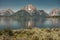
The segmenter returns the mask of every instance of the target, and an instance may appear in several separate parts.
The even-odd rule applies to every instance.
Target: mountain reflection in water
[[[15,29],[24,28],[33,27],[46,28],[55,28],[59,27],[60,29],[60,18],[35,18],[37,17],[31,18],[33,17],[28,18],[22,17],[18,18],[14,18],[4,17],[0,17],[0,29],[2,29],[8,28]]]

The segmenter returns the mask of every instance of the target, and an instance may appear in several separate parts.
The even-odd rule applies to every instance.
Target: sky
[[[37,8],[39,10],[46,10],[44,11],[48,12],[55,8],[60,8],[60,4],[59,6],[60,2],[60,0],[0,0],[0,10],[8,9],[9,8],[13,10],[13,11],[17,11],[21,9],[25,6],[29,4],[31,4]]]

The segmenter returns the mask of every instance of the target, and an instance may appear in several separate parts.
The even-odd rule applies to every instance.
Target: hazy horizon
[[[60,4],[59,6],[60,2],[60,0],[0,0],[0,11],[5,9],[9,8],[16,12],[17,11],[21,9],[25,6],[29,4],[31,4],[37,8],[39,10],[46,10],[44,11],[49,12],[53,9],[56,8],[60,8]]]

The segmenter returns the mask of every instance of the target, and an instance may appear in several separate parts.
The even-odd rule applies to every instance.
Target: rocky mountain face
[[[24,10],[25,10],[29,13],[31,13],[37,10],[37,8],[31,4],[28,5],[21,9]]]
[[[60,16],[60,11],[57,7],[56,9],[54,9],[50,12],[50,16]]]
[[[19,10],[19,11],[12,15],[13,16],[29,16],[29,13],[27,11],[23,10]]]
[[[17,15],[22,16],[44,16],[42,17],[47,16],[46,12],[43,11],[45,10],[37,10],[37,8],[31,4],[30,4],[26,6],[25,6],[20,10],[14,14],[12,15],[19,16]]]
[[[38,10],[40,16],[43,17],[47,17],[49,15],[43,10]]]
[[[37,12],[37,8],[31,4],[25,6],[21,9],[24,10],[29,13],[30,16],[34,16],[38,15]]]
[[[14,12],[10,9],[6,9],[8,10],[4,10],[0,11],[0,15],[3,16],[9,16],[13,14]]]

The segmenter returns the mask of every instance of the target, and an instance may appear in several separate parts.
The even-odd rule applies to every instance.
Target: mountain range
[[[25,6],[20,10],[19,10],[16,12],[15,13],[10,9],[0,11],[0,16],[11,16],[9,15],[14,16],[37,16],[41,17],[52,16],[60,16],[60,9],[56,8],[52,10],[49,14],[47,13],[43,10],[39,10],[34,6],[31,4]]]
[[[0,11],[0,16],[9,16],[15,13],[10,9],[7,9],[5,10]]]
[[[49,16],[60,16],[60,10],[57,8],[53,9],[50,13]]]
[[[34,16],[37,17],[35,16],[45,17],[49,15],[43,10],[39,10],[34,6],[32,4],[28,4],[30,5],[25,6],[20,10],[18,11],[14,14],[11,16]]]

